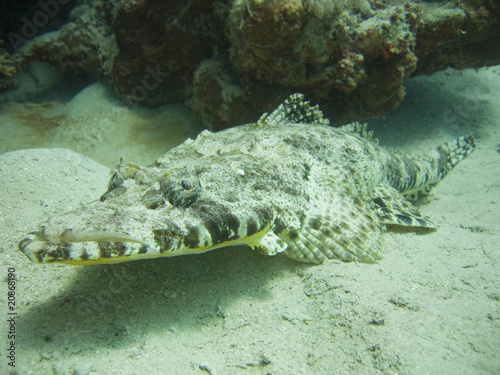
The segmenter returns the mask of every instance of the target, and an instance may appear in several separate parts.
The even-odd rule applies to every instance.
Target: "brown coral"
[[[17,72],[17,70],[11,58],[10,54],[6,51],[4,49],[0,48],[0,75],[4,78],[10,78],[14,76]],[[0,44],[3,44],[4,42],[0,34]],[[3,91],[2,88],[3,85],[0,84],[0,91]]]
[[[414,71],[416,59],[411,50],[414,39],[404,18],[404,10],[383,9],[372,15],[365,9],[366,16],[345,12],[341,14],[341,5],[351,10],[355,3],[339,1],[329,8],[325,6],[326,1],[312,7],[310,1],[305,9],[299,1],[255,1],[244,1],[229,16],[229,33],[231,42],[231,56],[238,72],[244,76],[252,89],[268,82],[277,83],[294,91],[313,92],[322,97],[336,98],[330,105],[339,106],[343,97],[356,104],[349,107],[351,114],[357,117],[383,113],[399,104],[403,98],[402,82]],[[366,3],[360,0],[358,7]],[[320,13],[317,6],[323,7]]]
[[[261,115],[258,110],[249,105],[248,95],[240,86],[237,73],[233,71],[227,62],[220,57],[215,57],[206,60],[201,63],[195,72],[191,99],[188,101],[188,105],[196,110],[205,124],[211,124],[212,129],[220,130],[226,127],[230,124],[231,126],[251,122]]]
[[[94,7],[80,6],[74,21],[66,24],[57,31],[41,35],[26,43],[14,57],[18,63],[23,64],[31,61],[46,62],[65,72],[78,76],[85,76],[95,80],[106,80],[111,69],[111,62],[117,49],[111,30],[105,21],[105,14],[101,8],[100,2]]]
[[[217,15],[218,8],[208,1],[199,1],[187,2],[178,0],[169,2],[138,0],[123,0],[117,8],[112,21],[112,25],[120,51],[114,61],[112,76],[118,92],[123,95],[133,97],[134,90],[142,93],[141,101],[153,105],[169,102],[186,100],[186,86],[192,82],[194,72],[202,60],[210,57],[214,47],[220,42],[223,28]],[[157,70],[165,73],[162,78],[148,84],[148,69]]]
[[[469,67],[480,67],[486,65],[494,65],[500,62],[500,6],[497,0],[465,0],[461,8],[454,7],[449,4],[440,5],[438,16],[436,16],[436,4],[422,3],[421,18],[415,24],[417,39],[415,51],[419,59],[416,74],[428,74],[451,66],[457,69],[463,69]]]
[[[104,80],[113,86],[122,98],[150,105],[179,101],[186,102],[204,118],[207,126],[218,129],[248,121],[269,110],[293,92],[303,92],[322,104],[322,108],[337,123],[379,115],[397,106],[404,98],[403,84],[411,75],[429,73],[449,67],[463,68],[500,63],[500,7],[495,0],[464,0],[459,2],[336,0],[233,0],[207,1],[114,0],[105,3],[94,2],[79,16],[55,33],[39,36],[22,48],[16,57],[21,61],[46,61],[64,71]]]
[[[289,62],[296,57],[293,48],[295,38],[302,32],[302,23],[305,17],[304,10],[300,1],[272,0],[267,1],[250,0],[241,2],[229,16],[231,48],[231,58],[243,75],[251,75],[258,79],[269,79],[287,85],[294,74],[294,67]]]
[[[13,61],[11,60],[10,56],[9,52],[8,54],[5,50],[0,49],[0,73],[2,76],[11,78],[15,75],[17,71]]]

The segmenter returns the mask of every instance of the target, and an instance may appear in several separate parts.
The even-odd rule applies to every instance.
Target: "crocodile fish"
[[[255,123],[239,126],[215,133],[205,130],[194,140],[190,139],[165,154],[148,167],[122,162],[112,170],[107,190],[100,199],[74,211],[52,217],[35,232],[28,234],[19,244],[20,250],[36,263],[100,264],[200,253],[227,246],[247,245],[267,255],[282,253],[301,262],[320,263],[328,259],[347,261],[374,262],[381,258],[381,233],[390,226],[436,228],[429,218],[422,216],[411,201],[425,194],[476,148],[472,136],[461,137],[438,148],[434,156],[422,157],[399,155],[379,146],[363,124],[355,123],[338,128],[331,127],[318,108],[304,101],[302,94],[293,94],[271,114],[265,114]]]

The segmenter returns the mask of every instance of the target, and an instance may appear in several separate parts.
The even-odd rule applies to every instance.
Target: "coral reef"
[[[24,45],[14,57],[17,63],[24,64],[31,61],[46,62],[64,72],[87,77],[93,80],[103,80],[111,84],[112,70],[112,62],[118,50],[113,32],[106,22],[106,14],[103,3],[97,2],[92,6],[82,5],[74,8],[70,15],[71,22],[65,24],[59,30],[40,35]]]
[[[229,16],[229,29],[231,44],[231,57],[239,72],[257,86],[261,83],[271,82],[303,92],[312,92],[323,98],[330,98],[334,107],[348,99],[357,118],[381,114],[393,108],[401,102],[403,94],[402,82],[415,70],[417,60],[412,51],[415,38],[405,20],[407,10],[403,8],[384,7],[375,12],[365,9],[366,16],[359,12],[354,15],[351,11],[357,7],[366,7],[364,2],[330,2],[331,8],[324,6],[327,1],[313,2],[286,1],[274,0],[269,1],[249,0],[241,3]],[[318,12],[318,4],[322,5],[322,10]],[[342,10],[341,5],[349,6]]]
[[[107,2],[89,2],[74,9],[71,14],[71,21],[57,31],[39,36],[28,43],[13,58],[18,62],[47,61],[63,71],[105,81],[125,100],[153,106],[169,102],[184,102],[191,106],[213,130],[254,120],[256,114],[269,110],[293,92],[300,91],[321,104],[328,116],[338,123],[380,115],[396,107],[404,98],[403,83],[412,75],[427,74],[450,67],[462,68],[499,64],[500,58],[500,8],[496,0],[419,1],[387,0],[238,0],[209,1],[111,0]]]
[[[228,48],[221,45],[223,40],[224,20],[217,15],[221,6],[215,7],[212,1],[170,1],[124,0],[117,6],[112,19],[112,27],[115,33],[119,51],[113,63],[113,80],[119,93],[132,100],[154,105],[175,101],[183,101],[187,99],[195,71],[203,60],[211,57],[215,47]]]
[[[371,6],[369,0],[303,0],[304,4],[316,17],[320,18],[329,18],[346,10],[357,10],[364,14],[368,14],[371,10]]]
[[[470,67],[478,68],[487,65],[495,65],[500,63],[500,3],[495,0],[465,0],[460,2],[461,7],[457,7],[450,3],[439,4],[431,2],[424,2],[418,5],[420,18],[413,21],[413,26],[418,37],[415,46],[415,52],[419,60],[415,74],[428,74],[451,67],[458,69],[462,69]]]
[[[194,75],[193,88],[191,98],[187,103],[190,107],[195,109],[205,124],[218,124],[218,129],[224,128],[228,125],[238,124],[253,121],[261,115],[258,110],[254,110],[249,106],[248,96],[239,84],[238,75],[225,60],[219,57],[214,57],[201,62]]]
[[[16,69],[14,65],[13,66],[14,62],[10,59],[10,54],[8,53],[4,50],[0,49],[0,74],[4,77],[13,77],[17,70]]]
[[[0,47],[0,93],[3,92],[8,91],[14,88],[15,84],[11,78],[17,73],[17,69],[9,53],[4,49]],[[0,34],[0,44],[3,44],[4,42]]]

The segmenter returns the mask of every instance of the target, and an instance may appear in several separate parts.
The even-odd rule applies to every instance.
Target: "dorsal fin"
[[[339,127],[339,129],[355,134],[373,143],[378,144],[378,139],[374,138],[373,137],[373,132],[372,130],[368,131],[367,128],[367,123],[365,123],[353,122]]]
[[[274,126],[285,125],[290,123],[326,125],[329,125],[329,120],[323,117],[323,113],[319,109],[317,105],[313,107],[309,104],[309,101],[303,101],[304,97],[303,94],[297,93],[292,95],[287,99],[270,114],[266,113],[263,114],[256,124],[257,127],[268,125]]]

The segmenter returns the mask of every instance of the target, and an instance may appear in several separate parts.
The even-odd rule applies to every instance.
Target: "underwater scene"
[[[500,6],[497,0],[108,0],[5,0],[0,3],[0,268],[1,279],[0,374],[17,375],[34,374],[499,374],[500,370]]]

